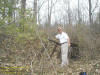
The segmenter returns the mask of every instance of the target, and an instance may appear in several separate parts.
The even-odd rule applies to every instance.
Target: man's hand
[[[71,45],[70,42],[70,38],[66,39],[68,40],[68,47],[72,46]]]
[[[68,44],[69,48],[71,45],[69,42]]]

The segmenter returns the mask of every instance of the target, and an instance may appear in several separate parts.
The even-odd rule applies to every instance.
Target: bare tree
[[[57,0],[53,3],[53,0],[48,0],[48,25],[51,25],[51,21],[52,11],[53,8],[57,2]]]
[[[98,2],[100,1],[97,0],[95,6],[92,11],[93,13],[98,6]]]
[[[43,0],[42,2],[39,0],[38,1],[37,9],[38,7],[37,11],[37,15],[38,13],[37,18],[37,23],[40,24],[40,11],[43,6],[46,1],[47,3],[47,0]],[[39,3],[40,2],[42,3]]]
[[[65,17],[65,21],[68,20],[68,24],[71,25],[72,24],[71,19],[71,13],[70,4],[70,0],[65,1],[67,0],[63,0],[65,4],[65,8],[64,9],[66,13],[67,16]]]

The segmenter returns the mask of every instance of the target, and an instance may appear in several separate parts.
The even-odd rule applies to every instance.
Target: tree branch
[[[92,11],[93,13],[95,10],[98,6],[98,0],[97,0],[94,8]]]

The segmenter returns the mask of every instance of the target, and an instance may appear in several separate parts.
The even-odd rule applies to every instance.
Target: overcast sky
[[[64,2],[64,0],[57,0],[57,2],[54,7],[54,6],[52,11],[53,14],[52,14],[52,20],[51,20],[53,24],[55,22],[56,19],[56,21],[62,19],[64,14],[65,15],[66,12],[65,11],[64,7],[66,7],[66,3]],[[42,7],[40,11],[40,18],[41,18],[41,22],[45,22],[47,20],[47,15],[48,15],[48,7],[47,7],[48,3],[47,0],[46,1]],[[82,13],[86,14],[86,17],[88,16],[88,0],[80,0],[80,7],[82,11]],[[76,10],[78,6],[78,0],[70,0],[70,7],[72,11]],[[33,0],[27,0],[27,8],[33,8]],[[93,9],[95,7],[95,4],[96,4],[96,0],[92,0],[93,6],[92,6]],[[42,1],[44,1],[44,0],[40,0],[41,2],[39,4],[40,5],[42,3]],[[98,9],[95,10],[97,13]],[[100,3],[100,0],[99,1],[98,3]],[[55,2],[55,0],[52,1]],[[67,0],[65,0],[66,2]],[[54,10],[56,10],[54,11]],[[100,5],[100,4],[99,5]],[[88,18],[87,19],[88,19]]]

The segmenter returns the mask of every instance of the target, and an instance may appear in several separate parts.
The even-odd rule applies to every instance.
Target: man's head
[[[57,29],[59,34],[60,33],[61,34],[62,33],[62,29],[63,28],[59,27]]]

